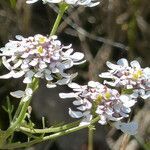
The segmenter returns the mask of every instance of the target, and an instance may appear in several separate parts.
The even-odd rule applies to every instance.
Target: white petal
[[[97,122],[100,123],[102,125],[103,125],[107,124],[106,119],[106,118],[104,115],[100,115],[100,120]]]
[[[73,51],[73,49],[72,48],[68,49],[65,53],[64,51],[65,56],[70,56],[70,55]],[[69,46],[71,46],[70,44]]]
[[[77,105],[82,105],[83,103],[83,101],[81,100],[76,100],[72,102],[74,103],[72,104],[79,106]]]
[[[2,62],[5,67],[9,70],[11,70],[12,67],[11,66],[7,61],[6,57],[4,55],[2,58]]]
[[[113,78],[113,75],[112,74],[108,72],[104,72],[104,73],[99,74],[99,77],[104,78]]]
[[[90,114],[88,115],[80,122],[79,126],[89,125],[91,120],[92,120],[92,115]]]
[[[25,92],[20,90],[14,92],[10,92],[10,95],[16,98],[22,98],[24,96]]]
[[[72,56],[71,54],[70,56],[73,60],[74,61],[78,61],[84,58],[84,54],[79,52],[75,52]]]
[[[93,88],[97,86],[97,82],[93,81],[89,81],[88,84],[89,87],[93,87]]]
[[[82,64],[86,62],[86,60],[82,60],[84,61],[74,62],[73,65],[78,65]]]
[[[22,60],[20,58],[16,64],[15,62],[15,66],[14,64],[13,69],[15,69],[19,67],[22,63]]]
[[[129,67],[128,61],[124,58],[120,59],[117,61],[117,64],[123,67]]]
[[[62,79],[57,81],[56,83],[59,85],[64,85],[68,83],[69,83],[70,79],[68,78],[64,78]]]
[[[73,118],[79,118],[83,117],[83,113],[79,111],[72,111],[69,107],[69,115]]]
[[[31,88],[28,88],[25,90],[25,94],[28,96],[32,96],[33,92]]]
[[[13,69],[12,71],[7,74],[0,76],[0,79],[8,79],[12,77],[14,73]]]
[[[37,2],[39,0],[27,0],[26,2],[27,4],[31,4]]]
[[[80,88],[82,87],[78,84],[73,82],[71,83],[70,84],[69,82],[68,87],[73,88]]]
[[[116,128],[121,130],[121,131],[130,135],[135,135],[137,133],[138,125],[136,122],[124,123],[120,122],[116,122],[115,124],[114,122],[114,125]]]
[[[77,97],[77,94],[75,93],[59,93],[59,97],[64,99],[67,98],[73,98]]]
[[[21,41],[26,38],[24,38],[24,37],[20,35],[16,35],[15,38],[20,41]]]
[[[37,78],[42,78],[43,76],[43,72],[39,71],[33,76]]]
[[[44,62],[42,60],[39,64],[39,68],[42,69],[46,68],[47,66],[48,65]]]
[[[24,71],[19,71],[17,72],[13,72],[15,73],[11,76],[14,78],[18,78],[22,77],[25,73]]]
[[[52,81],[53,79],[53,77],[49,74],[45,74],[45,77],[47,81]]]
[[[147,92],[143,95],[141,95],[141,98],[146,99],[148,99],[150,96],[150,91]]]
[[[141,67],[138,61],[135,60],[130,63],[131,67],[133,67],[134,69],[134,67],[138,69],[142,68]]]
[[[24,78],[23,83],[31,83],[32,81],[32,77],[25,77],[25,80]]]
[[[38,59],[33,59],[29,64],[29,65],[34,66],[36,66],[38,63]]]
[[[120,66],[118,65],[116,65],[108,61],[107,60],[106,64],[110,69],[115,70],[119,70],[120,68]]]
[[[54,83],[47,83],[46,86],[48,88],[55,88],[56,86],[56,84]]]

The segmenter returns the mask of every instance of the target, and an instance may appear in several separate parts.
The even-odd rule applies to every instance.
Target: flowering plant
[[[22,78],[26,87],[24,91],[18,90],[10,93],[11,96],[21,99],[18,108],[14,113],[11,108],[11,111],[4,108],[9,114],[10,122],[9,126],[7,130],[0,130],[0,149],[10,149],[26,147],[38,143],[56,138],[79,130],[85,128],[89,128],[89,148],[87,149],[91,150],[92,145],[90,145],[92,139],[90,137],[93,136],[92,131],[94,130],[93,126],[97,123],[100,125],[110,125],[130,135],[135,135],[138,131],[138,124],[135,122],[124,122],[125,118],[129,118],[129,116],[133,106],[138,102],[139,98],[146,99],[150,98],[150,67],[142,68],[136,59],[130,63],[124,58],[118,60],[116,65],[108,61],[106,64],[109,68],[109,70],[100,74],[98,77],[105,78],[104,82],[102,83],[91,80],[85,85],[78,84],[73,81],[78,74],[76,73],[67,73],[73,66],[85,63],[84,54],[80,52],[75,52],[71,44],[66,46],[62,44],[62,43],[56,35],[57,30],[64,13],[70,5],[79,5],[91,7],[97,6],[99,2],[92,0],[42,0],[43,3],[59,3],[59,13],[49,36],[38,34],[26,38],[19,35],[15,36],[17,40],[10,40],[5,46],[0,49],[0,55],[2,59],[2,63],[9,72],[6,74],[0,76],[0,79],[18,78]],[[46,88],[54,88],[60,85],[66,85],[73,91],[68,93],[58,93],[61,99],[74,98],[73,102],[74,108],[69,107],[69,114],[72,118],[81,119],[78,121],[56,127],[51,126],[47,128],[44,125],[42,129],[36,129],[33,122],[32,122],[30,117],[31,113],[31,108],[30,104],[34,93],[38,88],[40,79],[46,80]],[[24,133],[29,139],[25,142],[14,142],[13,135],[15,132]],[[39,0],[27,0],[26,3],[31,4],[36,2]],[[9,106],[10,108],[10,102],[8,102]]]

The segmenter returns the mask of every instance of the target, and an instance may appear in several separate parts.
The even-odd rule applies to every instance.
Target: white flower
[[[100,82],[89,81],[87,85],[82,86],[77,84],[78,83],[71,83],[67,85],[74,90],[70,93],[61,93],[58,95],[62,98],[75,98],[74,102],[73,100],[73,105],[76,106],[77,111],[72,111],[74,110],[69,109],[69,115],[74,118],[83,118],[80,125],[82,125],[89,124],[91,119],[92,119],[92,112],[93,112],[100,116],[100,118],[99,123],[103,125],[107,123],[109,121],[118,121],[126,117],[128,117],[131,110],[131,107],[136,103],[135,99],[130,97],[127,95],[120,95],[118,91],[113,89],[111,89],[106,86],[99,83]]]
[[[16,98],[23,98],[23,100],[24,102],[29,100],[33,93],[32,89],[31,88],[27,88],[25,91],[17,90],[19,91],[10,92],[10,95]]]
[[[130,135],[135,135],[137,132],[138,126],[139,125],[135,122],[124,123],[119,121],[117,122],[115,122],[114,125],[116,128],[121,130],[121,131]]]
[[[42,0],[44,4],[45,3],[62,3],[62,2],[66,3],[70,5],[81,5],[91,7],[97,6],[100,2],[95,2],[95,0]],[[31,4],[36,2],[40,0],[27,0],[26,2],[27,4]]]
[[[130,67],[128,61],[125,59],[123,58],[119,60],[118,59],[117,64],[114,64],[110,62],[105,63],[107,64],[107,65],[111,70],[107,71],[109,72],[101,73],[99,76],[103,78],[113,79],[111,80],[113,81],[109,81],[105,80],[104,83],[114,87],[120,87],[124,89],[132,91],[132,96],[134,95],[138,95],[136,98],[139,96],[144,99],[149,98],[150,96],[150,69],[149,67],[145,68],[141,68],[140,64],[135,60],[130,63]]]
[[[0,56],[2,56],[2,62],[4,65],[10,72],[7,74],[0,76],[0,79],[17,78],[24,76],[23,84],[24,83],[31,83],[34,77],[39,78],[45,78],[47,81],[47,86],[48,88],[52,88],[56,86],[57,85],[61,85],[70,83],[77,75],[77,73],[73,74],[68,74],[67,75],[66,70],[72,67],[72,66],[81,64],[85,62],[85,60],[82,60],[84,56],[84,54],[77,52],[73,53],[73,49],[71,48],[71,44],[68,46],[63,46],[56,36],[47,37],[39,34],[36,35],[32,37],[24,38],[20,36],[17,36],[18,40],[19,41],[9,41],[5,46],[5,47],[0,49],[1,51]]]

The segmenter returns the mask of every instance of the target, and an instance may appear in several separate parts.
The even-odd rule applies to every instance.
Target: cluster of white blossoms
[[[118,129],[122,131],[131,135],[136,134],[138,126],[138,124],[134,122],[127,123],[119,122],[124,118],[128,118],[131,111],[131,107],[135,105],[139,97],[146,99],[150,97],[150,68],[141,68],[140,64],[136,61],[132,61],[129,67],[128,61],[123,58],[118,60],[117,64],[112,64],[111,62],[107,62],[107,66],[111,69],[107,72],[102,73],[98,76],[105,78],[108,78],[109,80],[105,80],[103,85],[99,82],[89,81],[87,85],[81,86],[75,83],[69,83],[68,87],[72,88],[73,92],[69,93],[61,93],[58,95],[62,98],[73,98],[77,99],[72,102],[77,107],[75,111],[69,108],[69,115],[74,118],[83,118],[80,125],[90,124],[91,119],[96,115],[99,115],[100,117],[99,123],[102,125],[106,124],[111,121],[114,121],[113,125]],[[106,87],[110,86],[111,88]]]
[[[150,97],[150,67],[142,68],[141,67],[137,60],[136,62],[135,60],[130,63],[130,67],[127,60],[123,58],[119,60],[118,59],[117,64],[113,64],[110,62],[105,63],[107,64],[107,66],[111,69],[107,72],[101,73],[99,76],[103,78],[108,78],[109,80],[110,81],[105,80],[104,83],[113,87],[121,87],[121,89],[130,91],[131,97],[136,98],[140,97],[144,99],[146,99]]]
[[[100,2],[95,2],[95,0],[42,0],[44,4],[45,3],[59,3],[63,2],[70,5],[80,5],[84,6],[91,7],[97,6]],[[31,4],[36,2],[40,0],[27,0],[26,2],[27,4]]]
[[[79,118],[83,117],[83,119],[80,124],[89,124],[93,114],[98,114],[100,117],[99,123],[103,125],[107,123],[109,121],[118,121],[126,117],[128,117],[131,110],[131,108],[136,102],[136,100],[127,95],[120,95],[118,91],[114,89],[111,89],[104,85],[99,83],[99,82],[90,81],[89,80],[88,85],[81,86],[75,83],[70,83],[68,86],[73,89],[74,92],[70,93],[61,93],[58,95],[62,98],[74,98],[76,99],[73,103],[77,108],[78,111],[74,111],[69,108],[69,113],[71,117],[75,118]]]
[[[84,58],[84,54],[77,52],[73,53],[73,49],[72,49],[71,45],[67,46],[63,46],[56,36],[47,37],[39,34],[38,34],[32,37],[24,38],[21,36],[17,36],[18,41],[10,41],[2,48],[0,50],[1,51],[0,56],[2,56],[2,62],[3,64],[10,72],[7,74],[0,76],[0,79],[17,78],[24,76],[24,78],[23,82],[26,83],[31,83],[33,78],[45,78],[47,82],[47,87],[49,88],[57,86],[55,85],[59,85],[68,84],[77,74],[78,73],[72,74],[67,74],[65,71],[70,68],[74,65],[78,65],[84,63],[85,61],[86,60],[80,61]]]

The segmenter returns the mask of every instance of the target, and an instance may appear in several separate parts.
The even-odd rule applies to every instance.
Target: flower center
[[[133,79],[137,80],[141,77],[143,73],[142,74],[142,70],[138,70],[137,72],[133,74]]]

